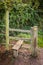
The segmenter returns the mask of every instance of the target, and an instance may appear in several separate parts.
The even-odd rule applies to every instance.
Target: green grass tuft
[[[43,48],[43,36],[39,36],[38,39],[38,46]]]

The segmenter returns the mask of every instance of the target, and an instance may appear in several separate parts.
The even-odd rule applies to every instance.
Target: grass
[[[17,36],[23,38],[30,38],[31,37],[30,34],[26,34],[25,32],[25,34],[21,33]],[[26,44],[30,43],[30,41],[26,41],[25,39],[24,43],[28,43]]]
[[[38,38],[38,46],[42,48],[43,48],[43,35],[40,35],[39,33]],[[30,34],[24,34],[22,33],[18,35],[18,37],[25,38],[30,38],[31,37]],[[25,41],[25,43],[31,43],[29,41]]]
[[[19,37],[24,38],[30,38],[30,34],[26,34],[21,33],[17,36]]]
[[[38,46],[43,48],[43,36],[38,36]]]
[[[38,46],[42,48],[43,48],[43,30],[40,29],[38,32]]]

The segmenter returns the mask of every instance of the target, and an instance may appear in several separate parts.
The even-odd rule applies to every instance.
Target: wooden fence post
[[[37,26],[33,26],[35,27],[31,27],[31,36],[32,34],[31,42],[31,53],[33,54],[30,54],[34,57],[38,56],[37,55],[37,47],[38,43],[37,45],[38,41],[38,30]]]
[[[9,50],[9,10],[6,10],[5,17],[6,29],[6,49]]]

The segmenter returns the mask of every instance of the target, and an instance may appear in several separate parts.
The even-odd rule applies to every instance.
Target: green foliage
[[[30,25],[31,26],[38,25],[39,18],[40,18],[36,12],[33,8],[29,7],[29,5],[25,4],[18,4],[16,5],[15,5],[13,10],[10,14],[10,27],[14,28],[12,27],[17,28],[26,28],[26,25],[28,29]],[[12,26],[11,27],[11,25],[12,25]]]
[[[30,34],[26,34],[21,33],[17,36],[19,37],[24,38],[30,38]]]
[[[17,37],[24,38],[31,38],[31,35],[29,34],[23,33],[21,33],[17,35]],[[29,44],[30,44],[30,41],[29,40],[25,40],[24,43]]]
[[[23,0],[23,3],[25,3],[29,4],[32,8],[37,9],[38,9],[38,8],[40,4],[39,0]]]
[[[39,47],[42,47],[43,49],[43,30],[39,30],[38,35],[39,33],[38,38],[38,43]]]
[[[39,35],[38,42],[39,47],[42,47],[43,49],[43,36],[41,35],[40,37]]]
[[[13,5],[14,7],[15,3],[19,3],[23,1],[21,0],[0,0],[0,9],[6,9],[4,10],[9,9],[10,11],[12,7],[13,9]]]

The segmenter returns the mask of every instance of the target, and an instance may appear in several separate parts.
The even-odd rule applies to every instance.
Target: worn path
[[[31,58],[30,55],[30,51],[28,49],[24,48],[20,48],[19,52],[19,56],[17,58],[13,58],[12,55],[12,53],[9,53],[8,56],[6,55],[2,57],[2,60],[0,60],[0,65],[43,65],[43,48],[39,49],[40,51],[37,58]],[[28,47],[28,45],[26,46],[27,47]],[[25,47],[25,46],[24,46],[24,47]]]

